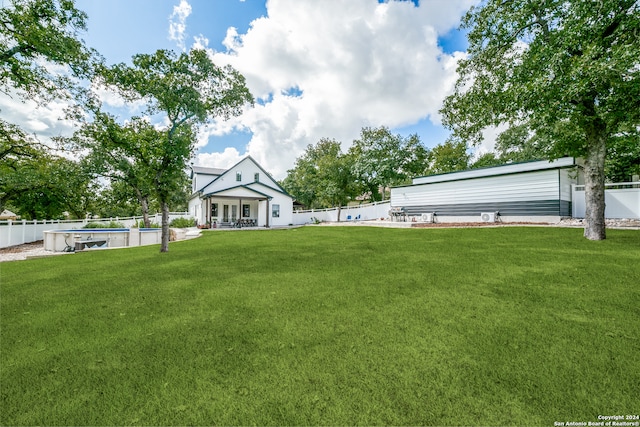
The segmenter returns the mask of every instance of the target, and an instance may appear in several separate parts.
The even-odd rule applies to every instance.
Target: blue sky
[[[82,36],[86,43],[99,51],[109,63],[126,62],[136,53],[151,53],[160,48],[178,50],[175,41],[170,40],[168,36],[169,19],[179,1],[171,0],[76,0],[76,6],[87,13],[89,17],[88,32]],[[193,11],[187,18],[187,34],[193,35],[204,34],[210,39],[210,47],[219,50],[225,49],[222,43],[228,27],[236,27],[241,32],[246,32],[253,20],[267,14],[266,2],[261,0],[194,0],[189,2]]]
[[[128,62],[135,53],[151,53],[158,49],[187,50],[193,48],[205,48],[218,65],[232,65],[246,77],[248,86],[257,102],[240,116],[226,122],[216,121],[201,130],[195,164],[216,167],[228,167],[249,153],[278,179],[282,179],[308,145],[317,143],[320,138],[332,138],[341,142],[345,152],[364,126],[386,126],[403,135],[417,133],[428,148],[445,141],[449,133],[441,126],[438,112],[444,99],[453,89],[456,64],[467,48],[466,36],[457,30],[461,16],[478,0],[423,0],[419,1],[333,0],[76,0],[76,6],[88,14],[88,30],[80,37],[104,56],[108,64]],[[10,100],[0,98],[0,109],[11,112],[11,119],[44,136],[68,133],[73,125],[53,120],[54,112],[65,107],[59,103],[40,110],[11,104]],[[106,96],[105,105],[121,109],[123,121],[130,112],[119,103]]]

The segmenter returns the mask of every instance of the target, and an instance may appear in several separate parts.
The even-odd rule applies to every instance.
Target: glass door
[[[229,220],[229,205],[223,205],[223,222],[228,222]]]

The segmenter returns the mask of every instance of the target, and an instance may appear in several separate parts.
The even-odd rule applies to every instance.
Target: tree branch
[[[0,62],[6,62],[10,59],[14,57],[15,55],[20,54],[35,52],[37,50],[33,46],[27,45],[18,44],[10,49],[0,53]]]

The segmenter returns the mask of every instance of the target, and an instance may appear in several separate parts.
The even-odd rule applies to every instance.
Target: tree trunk
[[[169,248],[170,233],[169,226],[169,206],[167,202],[161,200],[162,220],[161,248],[159,252],[168,252]]]
[[[148,201],[147,197],[142,197],[140,200],[141,207],[144,225],[145,228],[150,228],[151,226],[149,215],[149,212]]]
[[[596,128],[587,134],[588,149],[584,167],[585,191],[585,222],[584,237],[590,240],[603,240],[606,238],[605,215],[605,175],[604,168],[606,152],[606,137],[603,132],[598,132]]]
[[[143,218],[144,228],[150,228],[151,226],[149,215],[148,196],[142,194],[142,192],[137,188],[135,188],[136,196],[140,204]]]

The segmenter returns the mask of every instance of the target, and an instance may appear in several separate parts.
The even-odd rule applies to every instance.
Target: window
[[[275,204],[273,205],[272,206],[272,217],[275,218],[279,218],[280,207],[279,204]]]
[[[243,204],[242,207],[242,217],[245,218],[249,218],[250,216],[250,205],[246,204]]]
[[[259,182],[259,173],[255,173],[254,176],[254,182]]]
[[[211,217],[215,218],[216,217],[218,216],[218,203],[213,203],[211,206]]]
[[[236,172],[236,181],[241,182],[242,180],[242,173],[240,172]]]

